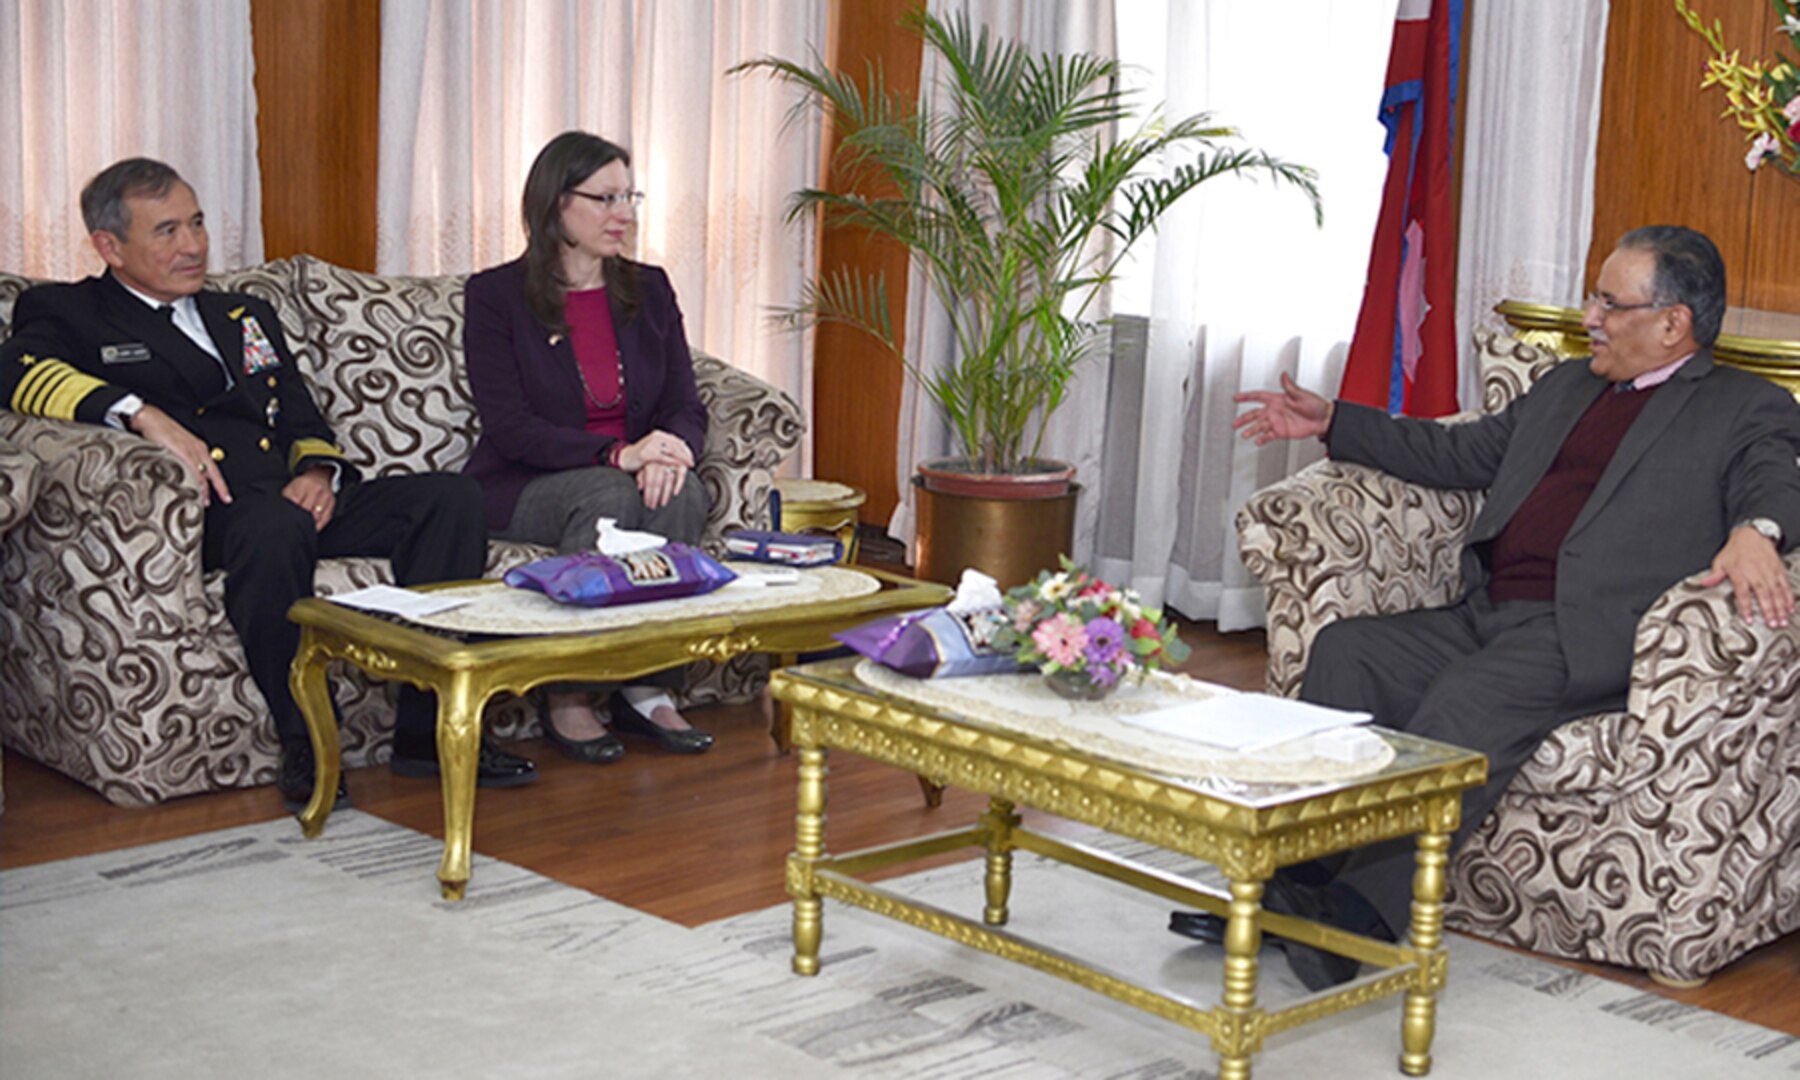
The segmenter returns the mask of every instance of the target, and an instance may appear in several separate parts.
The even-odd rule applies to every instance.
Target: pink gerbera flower
[[[1033,633],[1032,640],[1051,662],[1064,667],[1072,667],[1078,662],[1087,644],[1087,636],[1082,627],[1074,623],[1062,612],[1039,624]]]

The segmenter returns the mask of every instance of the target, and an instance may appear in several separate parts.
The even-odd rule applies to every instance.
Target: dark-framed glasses
[[[598,203],[607,210],[635,210],[642,205],[646,193],[636,190],[597,194],[571,189],[566,193]]]
[[[1597,293],[1588,295],[1584,302],[1584,310],[1598,308],[1605,315],[1628,311],[1665,308],[1673,305],[1674,301],[1654,301],[1639,303],[1619,303],[1612,299]]]

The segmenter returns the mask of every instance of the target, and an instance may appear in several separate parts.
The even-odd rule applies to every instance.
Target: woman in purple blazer
[[[707,495],[693,468],[703,446],[708,417],[699,399],[679,307],[665,272],[622,256],[643,193],[632,190],[627,151],[587,132],[565,132],[546,145],[530,168],[522,202],[528,245],[522,258],[471,276],[465,289],[464,353],[483,432],[464,471],[479,481],[485,493],[489,528],[496,537],[553,545],[560,553],[594,549],[597,517],[692,544],[698,541],[707,516]],[[647,736],[672,753],[703,753],[713,738],[685,723],[664,688],[680,686],[680,670],[620,689],[566,685],[547,688],[540,707],[544,735],[573,758],[597,764],[618,760],[624,749],[595,708],[604,696],[617,728]]]

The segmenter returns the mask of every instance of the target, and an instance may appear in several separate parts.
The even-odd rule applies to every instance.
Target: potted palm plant
[[[926,368],[907,362],[891,322],[882,276],[843,269],[810,283],[799,305],[783,314],[796,327],[835,321],[862,329],[898,356],[952,429],[961,454],[920,466],[920,572],[944,580],[987,549],[1016,565],[994,575],[1017,584],[1067,551],[1073,518],[1068,466],[1039,460],[1046,422],[1062,403],[1078,367],[1105,343],[1092,308],[1128,251],[1177,200],[1216,175],[1255,171],[1299,188],[1320,214],[1313,172],[1239,143],[1236,131],[1201,113],[1171,122],[1158,118],[1127,131],[1135,104],[1119,85],[1120,63],[1097,55],[1032,52],[974,27],[965,14],[946,21],[920,8],[903,20],[940,62],[934,108],[920,108],[913,96],[888,90],[877,67],[861,82],[833,71],[817,59],[809,66],[772,57],[750,61],[732,70],[763,72],[801,89],[800,115],[822,112],[839,136],[835,159],[850,191],[803,189],[791,198],[789,218],[819,213],[825,225],[858,228],[903,244],[950,315],[956,355]],[[1043,536],[1042,520],[994,529],[992,512],[937,514],[935,494],[967,499],[987,482],[1015,500],[1064,499],[1060,535]],[[938,523],[987,533],[986,541],[946,543],[928,533]],[[1037,539],[1042,552],[1021,557],[1027,539]],[[1020,483],[1021,478],[1049,473],[1048,483]]]

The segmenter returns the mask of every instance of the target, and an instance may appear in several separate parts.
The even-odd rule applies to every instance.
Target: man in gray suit
[[[1605,262],[1583,317],[1594,347],[1590,362],[1560,364],[1504,411],[1463,425],[1414,420],[1307,392],[1284,377],[1282,391],[1240,394],[1252,406],[1234,425],[1250,440],[1321,437],[1335,460],[1369,465],[1416,484],[1489,492],[1462,553],[1464,595],[1448,607],[1334,622],[1315,638],[1300,697],[1318,703],[1373,712],[1377,723],[1484,752],[1491,763],[1488,784],[1465,795],[1463,819],[1452,848],[1477,827],[1548,732],[1573,717],[1624,708],[1637,621],[1660,595],[1684,576],[1703,571],[1707,585],[1729,580],[1741,617],[1784,627],[1795,613],[1795,597],[1781,557],[1800,537],[1800,403],[1768,380],[1715,364],[1710,351],[1725,312],[1724,264],[1710,239],[1687,228],[1655,225],[1628,232]],[[1412,845],[1390,842],[1336,862],[1284,870],[1268,883],[1267,907],[1390,938],[1410,921]],[[1353,977],[1356,962],[1288,942],[1289,967],[1314,990]],[[1171,928],[1201,938],[1218,929],[1209,918],[1177,912]]]

